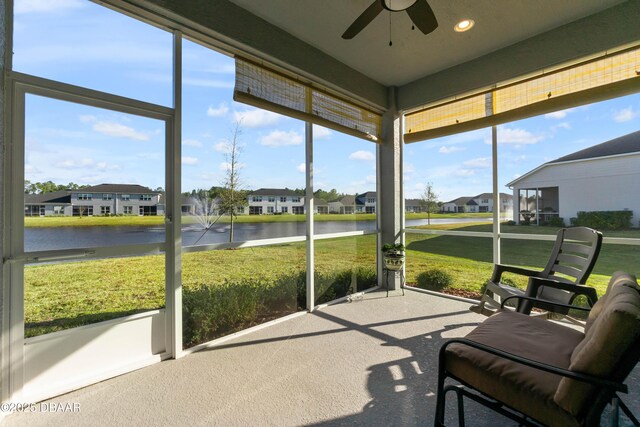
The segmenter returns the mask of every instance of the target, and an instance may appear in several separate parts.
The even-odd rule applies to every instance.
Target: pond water
[[[165,231],[163,226],[101,226],[97,227],[57,227],[25,228],[25,252],[48,250],[67,249],[136,244],[161,243],[165,241]],[[240,242],[245,241],[283,237],[302,236],[306,234],[305,222],[275,222],[273,223],[235,223],[234,228],[234,241]],[[183,246],[224,243],[229,241],[229,224],[215,225],[206,232],[194,225],[184,226],[182,232]],[[315,234],[326,234],[361,230],[372,231],[376,229],[376,221],[318,221],[314,223]],[[478,222],[486,219],[465,218],[455,219],[432,219],[430,223],[435,224],[469,222]],[[406,226],[409,227],[427,224],[427,220],[406,220]]]

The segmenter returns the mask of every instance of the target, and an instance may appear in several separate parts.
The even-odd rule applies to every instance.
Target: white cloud
[[[630,121],[639,116],[640,116],[640,112],[636,111],[634,111],[632,106],[628,107],[614,113],[614,121],[620,123]]]
[[[231,164],[227,162],[221,162],[219,165],[219,169],[222,171],[226,171],[230,170],[231,166]],[[246,164],[239,162],[236,164],[236,168],[239,169],[243,169],[246,165]]]
[[[572,128],[569,122],[561,122],[556,125],[552,126],[552,128],[551,129],[555,131],[555,130],[560,129],[571,130]]]
[[[71,159],[67,158],[54,164],[54,166],[63,169],[76,169],[88,167],[92,166],[94,163],[93,159],[89,158],[85,158],[78,160]]]
[[[404,168],[404,172],[407,173],[413,173],[415,170],[415,168],[413,164],[411,163],[405,163]]]
[[[184,78],[182,81],[184,85],[200,87],[213,88],[218,88],[229,89],[234,87],[233,81],[229,80],[200,79],[192,78]]]
[[[97,120],[97,118],[95,116],[91,115],[83,115],[79,116],[80,121],[84,123],[89,123],[96,122]]]
[[[489,168],[491,165],[491,159],[487,157],[480,157],[482,158],[477,158],[469,160],[463,162],[463,165],[470,168]]]
[[[109,136],[117,137],[126,138],[139,141],[148,141],[149,137],[147,134],[137,131],[131,127],[120,124],[119,123],[102,121],[95,121],[92,129],[99,133]]]
[[[365,180],[366,183],[371,184],[375,184],[376,182],[376,176],[374,175],[368,175]]]
[[[368,151],[360,150],[354,152],[350,154],[348,158],[352,160],[373,161],[375,159],[374,154]]]
[[[226,153],[225,154],[230,152],[230,146],[229,141],[225,140],[221,140],[221,141],[217,143],[214,147],[215,151],[222,153]]]
[[[14,11],[16,14],[31,13],[43,13],[56,12],[65,9],[74,9],[83,7],[84,5],[82,0],[23,0],[15,2]]]
[[[322,126],[321,126],[314,124],[313,127],[313,135],[314,139],[320,139],[329,138],[332,134],[332,132],[328,129]]]
[[[182,159],[182,164],[187,165],[194,165],[198,164],[199,159],[195,157],[183,156]]]
[[[547,119],[562,119],[566,117],[568,113],[573,111],[572,107],[569,109],[561,110],[546,114],[543,116]]]
[[[207,112],[207,116],[212,117],[220,117],[224,116],[228,113],[229,109],[229,108],[226,103],[220,103],[217,108],[215,108],[211,106],[208,107]]]
[[[305,163],[300,163],[297,167],[297,171],[301,173],[305,173],[306,171],[306,167]]]
[[[136,154],[139,157],[148,160],[160,160],[164,157],[160,154],[162,153],[154,152],[144,152]]]
[[[235,121],[240,122],[242,126],[253,128],[263,127],[272,125],[278,122],[281,116],[275,113],[264,110],[256,109],[249,109],[251,110],[237,111],[234,112],[234,117]]]
[[[303,141],[303,136],[299,133],[295,131],[285,131],[275,130],[267,135],[262,137],[259,141],[261,145],[272,147],[276,147],[292,145],[300,145]]]
[[[462,168],[455,171],[454,170],[454,174],[455,176],[464,177],[471,176],[475,174],[475,171],[471,169],[466,169]]]
[[[463,147],[453,146],[441,146],[439,150],[438,149],[439,153],[446,154],[463,151],[467,149]]]
[[[120,170],[120,166],[108,164],[107,162],[98,162],[95,166],[96,169],[100,171],[109,171]]]
[[[518,128],[509,128],[506,126],[499,126],[497,132],[498,144],[509,144],[517,146],[535,144],[543,140],[545,138],[540,135],[535,135],[526,130]],[[486,143],[491,145],[491,141],[489,138]]]
[[[200,141],[192,139],[185,139],[187,140],[183,140],[182,143],[183,145],[192,147],[201,148],[203,147],[203,145]]]

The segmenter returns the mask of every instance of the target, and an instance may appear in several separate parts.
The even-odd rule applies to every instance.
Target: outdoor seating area
[[[588,306],[593,306],[598,298],[595,288],[584,286],[597,260],[602,244],[603,237],[601,232],[585,227],[572,227],[559,230],[549,259],[544,269],[539,271],[506,265],[496,264],[491,278],[479,304],[472,306],[471,310],[488,316],[499,310],[504,300],[512,296],[525,296],[534,297],[554,303],[567,304],[572,304],[576,297],[582,295],[586,297]],[[529,281],[527,289],[523,291],[515,287],[501,283],[503,273],[509,273],[529,277]],[[558,306],[547,304],[541,304],[537,306],[550,312],[567,314],[567,310]],[[529,314],[532,306],[525,300],[518,300],[516,310]]]
[[[640,425],[640,367],[640,221],[640,92],[640,0],[575,0],[560,2],[450,2],[431,0],[215,0],[0,0],[0,272],[2,289],[0,327],[0,426],[348,425],[475,425]]]
[[[612,404],[611,425],[618,425],[620,408],[637,427],[640,423],[617,394],[627,392],[626,377],[640,359],[640,289],[635,277],[619,271],[612,276],[607,291],[590,311],[584,332],[547,320],[521,313],[504,310],[486,320],[463,339],[455,339],[442,346],[439,359],[438,402],[436,425],[443,425],[446,393],[453,390],[458,396],[460,425],[464,424],[464,396],[474,400],[524,425],[575,426],[600,426],[602,411],[607,404]],[[447,377],[454,378],[467,387],[444,386]],[[523,297],[534,304],[540,300],[529,297]],[[545,300],[545,308],[551,304]]]
[[[398,290],[385,298],[386,291],[366,293],[362,301],[336,304],[227,341],[215,347],[188,355],[180,359],[154,365],[44,402],[49,405],[80,404],[80,412],[17,413],[4,420],[7,426],[33,426],[137,425],[142,426],[173,425],[289,425],[432,425],[435,419],[439,349],[446,340],[466,336],[486,318],[469,311],[467,301],[410,290],[403,297]],[[464,405],[466,417],[475,426],[509,425],[509,420],[480,405],[470,402]],[[628,378],[629,395],[620,395],[634,412],[640,411],[640,402],[632,397],[640,391],[640,372],[636,368]],[[456,402],[450,398],[447,404],[446,419],[448,425],[457,425]]]

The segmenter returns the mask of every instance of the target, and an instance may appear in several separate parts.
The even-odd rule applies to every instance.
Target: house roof
[[[411,206],[412,205],[418,205],[422,204],[422,200],[420,199],[405,199],[405,206],[407,205]]]
[[[284,189],[265,188],[261,188],[248,194],[250,196],[294,196],[303,197],[303,196],[288,188]]]
[[[25,204],[45,204],[49,203],[66,204],[71,204],[70,196],[70,192],[67,190],[62,190],[60,191],[50,192],[46,193],[34,194],[25,194],[24,197]]]
[[[545,163],[537,167],[508,183],[506,187],[511,187],[517,182],[545,167],[566,162],[586,160],[627,154],[640,153],[640,130],[599,144],[598,144]]]
[[[349,206],[357,204],[356,203],[356,196],[352,195],[346,195],[337,200],[331,203],[335,203],[338,202],[345,206]]]
[[[482,193],[472,198],[475,199],[492,199],[493,197],[493,193]],[[511,199],[513,196],[510,194],[500,192],[499,195],[500,199]]]
[[[562,162],[588,159],[640,152],[640,130],[605,142],[604,142],[570,154],[549,162],[549,164]]]
[[[452,203],[456,205],[464,205],[468,203],[472,198],[473,197],[460,197],[445,203],[447,204]]]
[[[98,185],[81,189],[75,190],[69,190],[70,193],[113,193],[136,194],[159,194],[160,192],[151,190],[150,188],[144,186],[133,184],[114,184],[104,183]]]
[[[377,193],[374,191],[367,191],[367,192],[359,194],[356,197],[356,199],[371,198],[375,198],[377,197]]]

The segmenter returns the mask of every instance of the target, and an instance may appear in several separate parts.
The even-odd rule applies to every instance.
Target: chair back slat
[[[585,257],[575,255],[563,253],[560,253],[557,259],[559,264],[568,264],[583,268],[589,260]]]
[[[557,264],[559,265],[554,266],[551,276],[557,273],[563,274],[569,276],[573,278],[576,278],[580,276],[582,272],[582,269],[580,269],[567,265],[561,265]]]
[[[592,246],[588,246],[583,244],[564,242],[561,247],[561,251],[565,253],[569,252],[570,253],[586,255],[588,256],[594,249]]]
[[[602,234],[595,230],[585,227],[564,228],[559,231],[549,260],[540,277],[547,278],[555,273],[559,273],[567,275],[575,279],[573,283],[580,284],[584,284],[591,273],[597,259],[602,243]]]

